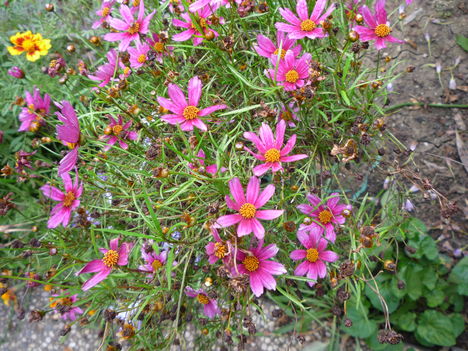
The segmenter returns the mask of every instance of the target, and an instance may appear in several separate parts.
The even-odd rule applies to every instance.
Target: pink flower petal
[[[111,270],[110,268],[106,267],[106,269],[99,272],[90,279],[83,284],[82,289],[84,291],[86,291],[98,284],[102,281],[110,274]]]
[[[264,291],[263,285],[260,278],[256,272],[254,272],[250,274],[250,283],[251,289],[254,294],[254,295],[258,297],[262,295]]]
[[[321,251],[319,255],[319,259],[329,262],[335,262],[339,257],[335,252],[329,251]]]
[[[295,250],[290,253],[290,258],[294,260],[301,260],[305,258],[307,253],[306,250]]]
[[[239,223],[238,227],[237,228],[237,235],[240,237],[250,234],[253,230],[252,220],[246,219],[242,219]]]
[[[84,273],[92,273],[100,271],[105,269],[106,267],[102,261],[103,260],[93,260],[86,264],[81,270],[74,274],[77,276]]]
[[[287,21],[295,26],[300,26],[300,25],[302,21],[288,8],[279,8],[279,11],[282,17]]]
[[[309,270],[310,262],[306,261],[305,261],[301,263],[300,263],[296,268],[294,272],[295,275],[298,276],[302,276],[306,274]]]
[[[250,224],[254,234],[257,239],[261,240],[264,238],[265,230],[263,226],[256,218],[252,218],[250,221]]]
[[[219,110],[226,109],[227,107],[226,105],[222,104],[220,105],[216,105],[205,108],[199,111],[198,115],[201,117],[203,117],[211,114]]]
[[[236,177],[229,181],[229,185],[230,191],[235,201],[240,205],[244,204],[246,201],[244,194],[244,192],[241,184],[239,178]],[[254,204],[258,209],[261,206],[257,206]]]
[[[309,19],[308,12],[307,4],[305,0],[298,0],[297,3],[296,7],[296,11],[301,21],[302,20],[303,21]],[[318,0],[317,3],[318,4],[322,1],[320,0]]]
[[[254,203],[257,198],[259,194],[260,186],[260,180],[256,177],[251,177],[247,186],[246,197],[246,201],[249,203],[254,204]]]
[[[275,191],[275,187],[273,184],[269,184],[262,192],[257,199],[254,204],[254,205],[257,209],[262,207],[263,206],[270,200],[273,195]]]
[[[239,214],[230,214],[232,215],[227,215],[219,217],[216,222],[216,223],[222,227],[228,227],[238,223],[243,219],[241,215]]]
[[[272,220],[277,218],[281,216],[284,212],[284,210],[257,210],[256,214],[255,215],[256,218],[264,220]]]
[[[200,79],[196,76],[192,78],[191,78],[188,85],[188,95],[189,105],[193,106],[197,106],[201,95],[202,89],[202,84]]]
[[[259,165],[253,168],[253,174],[258,177],[259,177],[266,173],[271,167],[271,163],[265,163],[260,165]]]
[[[262,269],[263,269],[271,274],[275,275],[279,275],[287,273],[285,266],[277,262],[273,261],[262,261],[261,264]]]

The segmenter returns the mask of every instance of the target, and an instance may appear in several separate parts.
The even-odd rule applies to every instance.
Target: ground
[[[413,199],[415,216],[421,218],[428,226],[442,249],[449,255],[461,255],[466,250],[467,238],[463,236],[467,229],[468,203],[465,195],[468,166],[468,135],[466,127],[468,110],[452,108],[410,108],[406,107],[387,117],[388,130],[392,133],[409,149],[414,149],[415,169],[419,169],[419,176],[428,179],[436,189],[451,201],[455,201],[460,209],[450,220],[443,219],[436,203],[417,196]],[[454,42],[456,33],[468,36],[468,4],[463,0],[414,0],[407,13],[404,39],[411,43],[383,51],[384,56],[389,55],[403,61],[399,68],[401,75],[393,84],[389,106],[411,100],[426,103],[451,104],[468,104],[468,54]],[[4,317],[0,319],[0,351],[21,350],[44,350],[79,351],[96,350],[99,344],[98,331],[73,326],[67,337],[61,339],[58,335],[64,325],[63,321],[47,316],[43,322],[28,322],[29,315],[22,321],[18,321],[11,310],[2,305],[0,311]],[[265,301],[266,319],[259,319],[257,329],[264,332],[265,336],[257,338],[247,344],[246,350],[323,350],[328,335],[326,331],[313,328],[310,334],[304,335],[303,343],[296,335],[270,336],[278,321],[271,316],[275,306]],[[43,302],[48,298],[37,289],[32,295],[26,294],[25,301],[31,300],[30,309],[43,308]],[[378,191],[383,182],[376,182],[370,186],[370,191]],[[449,81],[453,75],[456,85],[456,89],[449,89]],[[465,345],[466,337],[460,336],[459,345]],[[375,174],[375,179],[384,179],[384,174]],[[407,73],[408,66],[414,66],[413,73]],[[440,76],[435,68],[440,64]],[[391,1],[387,6],[402,2]]]

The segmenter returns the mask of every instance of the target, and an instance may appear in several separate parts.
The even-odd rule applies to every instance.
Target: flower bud
[[[355,41],[359,40],[359,34],[355,31],[353,30],[348,33],[348,39],[352,42],[357,42]]]
[[[355,17],[356,22],[359,24],[361,24],[362,23],[364,19],[362,15],[361,14],[357,14]]]
[[[48,4],[45,4],[45,10],[48,12],[53,12],[54,10],[54,5],[50,3],[46,3]]]
[[[18,79],[22,79],[25,78],[25,74],[23,70],[16,66],[15,66],[8,70],[8,74],[13,77]]]

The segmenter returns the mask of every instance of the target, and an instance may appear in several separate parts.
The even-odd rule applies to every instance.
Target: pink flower
[[[93,23],[92,28],[95,29],[99,28],[103,23],[108,21],[111,17],[112,8],[113,4],[114,6],[115,0],[109,0],[107,1],[103,1],[101,7],[96,13],[100,18],[95,22]]]
[[[326,6],[326,0],[317,0],[312,13],[309,18],[307,4],[306,0],[297,0],[296,11],[299,18],[295,16],[291,10],[287,8],[279,8],[280,13],[282,16],[289,24],[279,22],[275,24],[276,28],[280,31],[287,33],[290,39],[301,39],[307,37],[311,39],[327,37],[329,35],[320,27],[318,27],[322,21],[325,21],[335,8],[335,4],[333,4],[324,12],[323,12]]]
[[[276,73],[276,68],[268,69],[266,74],[273,80],[277,81],[279,85],[282,85],[286,91],[291,91],[302,87],[305,85],[305,81],[309,76],[309,61],[311,60],[311,56],[309,53],[305,53],[300,59],[296,59],[294,54],[292,51],[288,51],[285,56],[285,60],[280,60]]]
[[[259,179],[255,177],[251,177],[247,187],[246,197],[238,177],[232,179],[229,183],[230,190],[233,200],[227,195],[225,198],[227,205],[231,210],[238,211],[238,214],[232,214],[219,217],[216,222],[216,225],[222,227],[228,227],[238,223],[237,230],[237,234],[240,238],[253,232],[258,239],[263,239],[266,230],[258,220],[271,220],[275,219],[283,214],[284,210],[258,210],[268,202],[275,192],[275,186],[271,184],[266,187],[259,196],[260,187],[260,183]]]
[[[39,89],[35,88],[32,96],[27,90],[25,93],[27,107],[22,108],[19,118],[21,124],[18,131],[27,131],[36,132],[41,126],[45,125],[44,117],[49,114],[51,99],[49,95],[45,93],[44,98],[41,98]]]
[[[250,248],[250,253],[248,254],[241,251],[237,251],[237,260],[241,262],[238,266],[233,268],[233,274],[238,270],[239,273],[249,275],[251,289],[255,296],[260,297],[263,293],[265,288],[268,290],[276,290],[276,281],[272,275],[280,275],[287,272],[284,266],[277,262],[269,260],[277,254],[279,250],[275,244],[271,244],[262,248],[262,242],[260,242],[257,248]]]
[[[216,8],[216,9],[222,6],[226,6],[226,8],[230,8],[230,1],[228,0],[198,0],[191,4],[190,3],[189,9],[191,12],[195,12],[205,7],[212,8]]]
[[[252,170],[255,176],[261,176],[271,168],[273,173],[283,169],[281,163],[297,161],[308,157],[304,154],[300,154],[287,156],[293,149],[296,141],[296,135],[294,134],[289,140],[283,148],[284,136],[286,127],[286,123],[283,119],[277,124],[276,131],[276,140],[271,129],[267,124],[263,123],[259,130],[259,135],[252,132],[245,132],[244,137],[255,144],[259,154],[255,153],[245,146],[244,148],[256,158],[264,162],[263,164],[257,166]]]
[[[148,59],[148,53],[150,49],[149,45],[145,44],[142,44],[137,42],[136,47],[136,48],[129,47],[127,51],[130,55],[130,66],[133,68],[137,68],[141,67],[145,64]]]
[[[296,123],[293,121],[300,121],[299,117],[297,115],[300,109],[299,108],[295,103],[296,102],[290,102],[287,107],[284,105],[281,106],[281,110],[278,116],[277,121],[284,120],[290,128],[291,127],[296,127]]]
[[[200,149],[197,155],[197,158],[196,163],[190,163],[189,162],[188,167],[193,170],[200,173],[204,173],[205,172],[214,175],[216,174],[218,170],[216,164],[213,164],[205,167],[205,155],[204,150]],[[225,172],[227,169],[223,167],[221,167],[221,172]]]
[[[278,31],[276,35],[277,41],[276,47],[270,39],[262,35],[258,35],[257,38],[258,45],[254,46],[255,51],[261,56],[268,58],[275,64],[279,53],[280,59],[284,59],[286,53],[290,50],[294,52],[294,57],[298,56],[302,48],[300,44],[295,46],[296,40],[290,39],[282,32]]]
[[[147,247],[142,247],[141,251],[142,257],[145,261],[145,264],[139,266],[139,270],[150,273],[152,275],[157,272],[160,268],[164,266],[167,260],[167,251],[162,251],[159,255],[155,252],[147,252]]]
[[[40,286],[40,283],[33,281],[34,280],[41,280],[41,277],[36,273],[32,272],[28,272],[24,275],[26,278],[33,279],[33,280],[27,280],[27,286],[28,288],[32,288]]]
[[[375,40],[375,46],[378,51],[386,47],[385,42],[399,43],[403,43],[405,42],[390,35],[392,30],[387,21],[387,14],[385,10],[385,0],[377,0],[375,4],[375,15],[374,17],[366,5],[360,8],[360,12],[363,16],[364,20],[368,27],[358,25],[353,28],[359,35],[360,41],[365,42]]]
[[[121,61],[116,50],[111,49],[106,55],[108,63],[99,66],[97,70],[94,75],[87,75],[91,80],[98,81],[102,81],[98,86],[103,87],[106,85],[112,80],[113,80],[114,76],[119,68],[123,69],[125,73],[121,78],[125,77],[129,75],[129,68],[124,65]]]
[[[101,260],[94,260],[88,263],[79,271],[75,275],[77,276],[84,273],[98,273],[84,283],[81,290],[86,291],[93,287],[105,279],[117,265],[120,266],[124,266],[128,264],[128,259],[129,253],[133,247],[133,243],[124,243],[119,247],[119,238],[114,238],[109,243],[110,248],[109,250],[102,248],[99,249],[104,256]]]
[[[299,228],[299,232],[309,232],[321,236],[325,231],[325,238],[332,242],[335,242],[336,236],[334,228],[334,224],[344,224],[346,220],[342,212],[346,210],[351,211],[351,205],[342,204],[338,204],[340,198],[338,193],[332,193],[327,201],[325,205],[321,205],[322,200],[314,194],[308,194],[307,199],[311,205],[305,204],[301,204],[297,206],[300,211],[315,220],[309,225],[301,224]]]
[[[411,4],[413,0],[406,0],[407,5]]]
[[[120,13],[123,19],[110,18],[108,22],[111,27],[122,32],[116,33],[109,33],[104,36],[104,39],[111,42],[120,41],[119,48],[120,51],[126,51],[130,43],[134,41],[140,42],[140,34],[147,34],[149,29],[149,23],[155,12],[154,11],[144,18],[144,1],[140,0],[138,16],[136,20],[134,19],[133,14],[129,7],[125,5],[121,5],[120,9]]]
[[[18,79],[22,79],[25,78],[25,74],[23,70],[20,68],[16,66],[14,66],[6,72],[13,77]]]
[[[171,55],[174,48],[173,46],[166,46],[166,43],[160,38],[158,34],[154,33],[153,32],[152,37],[148,37],[146,40],[156,54],[155,58],[158,62],[162,63],[163,61],[163,57]]]
[[[77,294],[70,296],[68,292],[66,292],[64,297],[59,298],[55,299],[50,297],[51,302],[50,307],[60,313],[62,319],[74,321],[76,318],[76,314],[82,314],[83,310],[80,308],[72,305],[77,301]],[[53,297],[58,297],[61,295],[54,294]]]
[[[117,141],[122,149],[127,150],[129,145],[123,140],[136,140],[138,136],[137,132],[133,131],[128,131],[132,124],[132,121],[128,121],[127,123],[123,124],[123,120],[121,115],[118,115],[118,120],[116,120],[111,116],[109,114],[108,118],[110,123],[106,129],[106,133],[110,133],[103,137],[103,139],[108,139],[107,144],[104,148],[104,151],[108,151]]]
[[[58,125],[56,128],[58,138],[72,150],[60,161],[60,165],[58,171],[59,175],[64,173],[68,173],[71,169],[75,167],[77,161],[81,135],[79,123],[76,113],[69,101],[63,100],[61,104],[57,103],[55,105],[61,109],[61,111],[56,113],[60,121],[64,123],[63,125]]]
[[[189,131],[193,130],[194,126],[203,131],[207,131],[207,127],[203,121],[199,118],[209,115],[215,111],[227,108],[227,105],[215,105],[200,110],[197,106],[201,97],[202,87],[201,81],[196,75],[188,82],[188,103],[182,90],[175,84],[169,84],[168,89],[168,93],[171,100],[158,96],[157,99],[160,105],[166,109],[167,109],[174,113],[161,116],[161,119],[170,124],[175,125],[179,124],[183,131]]]
[[[216,242],[210,242],[205,246],[206,252],[208,256],[208,261],[211,265],[215,263],[220,259],[222,259],[223,263],[226,264],[231,260],[232,248],[233,250],[231,243],[228,241],[223,241],[220,237],[217,229],[213,225],[209,228]]]
[[[63,192],[57,188],[46,184],[40,188],[44,196],[48,197],[54,201],[60,202],[52,209],[48,223],[48,228],[56,228],[60,223],[65,227],[69,224],[72,211],[78,207],[80,203],[79,199],[83,190],[83,185],[78,180],[78,175],[76,172],[74,184],[68,172],[60,175],[63,182],[65,191]]]
[[[338,255],[331,251],[326,251],[327,241],[319,236],[312,234],[308,234],[304,232],[298,232],[297,237],[306,250],[295,250],[290,253],[290,258],[294,260],[301,260],[306,259],[296,267],[294,274],[298,276],[302,276],[306,275],[309,278],[315,280],[315,282],[309,281],[308,283],[310,287],[314,286],[318,277],[323,278],[326,276],[326,264],[323,262],[334,262],[338,259]]]
[[[209,298],[207,294],[205,293],[203,289],[194,290],[194,289],[188,286],[185,289],[186,295],[193,298],[196,298],[198,302],[202,304],[204,309],[204,314],[210,319],[220,314],[220,310],[217,304],[217,300]]]
[[[186,28],[183,32],[176,34],[171,38],[175,41],[186,41],[193,37],[193,45],[196,46],[200,45],[205,37],[212,34],[216,37],[220,36],[217,32],[209,27],[213,24],[209,18],[212,14],[216,11],[217,7],[205,7],[195,12],[193,16],[197,17],[197,22],[198,23],[194,24],[191,17],[189,13],[182,13],[181,16],[185,21],[177,19],[173,19],[173,25],[177,27]],[[224,23],[224,20],[222,17],[219,20],[220,25]],[[199,32],[199,28],[203,30],[203,34]]]

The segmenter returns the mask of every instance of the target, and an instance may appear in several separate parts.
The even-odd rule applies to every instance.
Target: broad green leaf
[[[417,323],[416,336],[424,342],[440,346],[452,346],[456,344],[456,330],[454,328],[451,318],[435,310],[425,310],[419,317]]]
[[[468,294],[468,257],[464,257],[461,261],[458,262],[452,270],[449,276],[449,281],[458,285],[457,289],[458,293],[467,296]]]
[[[461,47],[466,51],[468,51],[468,37],[466,37],[462,35],[458,34],[457,36],[456,34],[456,40],[457,44]]]
[[[411,332],[415,330],[416,328],[416,313],[410,312],[399,315],[399,316],[392,321],[397,324],[399,328],[405,331]]]
[[[429,291],[425,294],[426,297],[428,306],[432,308],[438,306],[443,302],[445,298],[445,294],[442,290],[438,289],[433,290]]]
[[[361,304],[357,305],[354,299],[351,299],[347,305],[347,310],[346,317],[350,319],[353,323],[351,327],[344,326],[344,320],[343,318],[342,329],[343,331],[352,336],[362,338],[368,338],[377,331],[377,325],[375,321],[368,319],[368,308]]]

